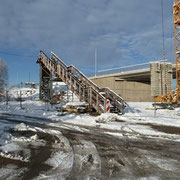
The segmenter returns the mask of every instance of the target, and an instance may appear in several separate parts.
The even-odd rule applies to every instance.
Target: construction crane
[[[155,97],[155,102],[176,104],[177,106],[180,102],[180,0],[174,0],[173,9],[173,13],[174,29],[174,33],[175,51],[175,55],[176,73],[176,88],[172,91],[162,96],[159,96]]]
[[[174,1],[173,11],[174,25],[174,32],[175,48],[175,54],[176,70],[176,80],[177,96],[177,103],[179,103],[180,93],[180,0],[176,0],[178,1]]]

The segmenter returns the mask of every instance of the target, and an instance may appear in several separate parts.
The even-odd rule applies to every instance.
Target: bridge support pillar
[[[40,83],[39,87],[40,85],[39,90],[39,99],[45,101],[50,101],[52,98],[52,83],[51,78],[52,80],[52,75],[48,69],[41,63],[40,64]]]
[[[151,96],[153,97],[157,96],[161,96],[168,93],[172,91],[173,87],[173,75],[172,64],[168,63],[164,63],[154,62],[150,64],[151,80]]]

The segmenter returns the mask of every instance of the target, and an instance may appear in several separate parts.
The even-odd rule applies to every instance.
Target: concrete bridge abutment
[[[142,82],[128,81],[114,77],[107,77],[101,78],[95,77],[90,79],[101,88],[108,87],[109,87],[118,94],[123,97],[124,100],[128,102],[128,101],[137,102],[151,102],[153,101],[153,97],[151,95],[151,87],[150,82]]]
[[[102,88],[108,87],[110,88],[118,94],[122,96],[125,101],[138,102],[153,102],[155,96],[163,95],[171,91],[172,89],[173,77],[175,77],[175,65],[169,64],[171,63],[157,62],[151,62],[149,68],[119,73],[106,75],[98,76],[90,78],[97,85]]]

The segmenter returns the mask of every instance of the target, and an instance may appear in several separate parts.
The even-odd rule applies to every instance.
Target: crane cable
[[[163,50],[162,48],[163,52],[163,58],[165,61],[165,53],[166,55],[165,50],[165,42],[164,38],[165,40],[164,29],[164,17],[163,4],[163,0],[161,0],[161,9],[162,23],[162,44],[163,48],[162,46]]]

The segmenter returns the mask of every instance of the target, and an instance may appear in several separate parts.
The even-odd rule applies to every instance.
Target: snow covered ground
[[[6,113],[22,115],[36,117],[41,117],[49,119],[57,123],[54,124],[56,127],[57,124],[62,122],[69,123],[69,125],[76,125],[85,126],[96,127],[113,130],[122,130],[122,128],[129,128],[129,131],[136,131],[137,133],[151,135],[167,135],[167,133],[157,131],[153,129],[149,126],[147,126],[147,123],[150,123],[154,125],[159,125],[176,127],[180,127],[180,108],[174,109],[176,110],[158,109],[155,113],[153,109],[152,102],[128,102],[125,111],[124,115],[119,116],[116,114],[111,114],[105,113],[95,117],[88,114],[72,114],[57,112],[56,110],[56,106],[45,103],[38,100],[38,89],[34,89],[34,90],[26,88],[20,89],[17,88],[10,91],[11,97],[16,97],[19,91],[24,92],[24,97],[26,97],[26,100],[22,102],[22,109],[20,105],[20,102],[16,101],[12,101],[8,102],[8,106],[5,101],[0,103],[0,113]],[[76,96],[73,97],[73,101],[71,98],[72,96],[68,98],[71,100],[64,105],[71,105],[69,104],[75,105],[84,104],[78,101]],[[66,89],[63,83],[61,89]],[[57,91],[57,84],[54,89]],[[177,136],[171,134],[169,136]],[[32,93],[26,93],[30,91]],[[51,125],[54,125],[52,121]]]
[[[0,126],[0,148],[1,156],[26,163],[31,158],[29,150],[27,147],[32,146],[40,147],[45,146],[46,142],[42,137],[42,133],[50,134],[59,138],[62,144],[66,144],[62,152],[61,144],[57,144],[58,139],[55,140],[53,146],[56,151],[51,154],[51,158],[47,159],[45,163],[54,167],[53,169],[60,173],[65,168],[67,174],[58,174],[65,178],[72,169],[73,163],[73,159],[72,148],[66,138],[58,131],[50,129],[45,129],[38,127],[30,127],[23,122],[27,121],[27,123],[34,123],[37,117],[37,122],[56,128],[58,127],[73,130],[80,132],[88,132],[90,128],[95,128],[100,130],[104,130],[104,134],[116,137],[122,137],[124,136],[123,132],[126,132],[126,136],[133,138],[137,138],[144,136],[151,138],[157,138],[171,140],[178,142],[180,141],[180,108],[176,108],[175,110],[159,109],[155,113],[152,106],[152,103],[143,102],[139,103],[131,102],[127,103],[124,115],[121,115],[105,113],[98,116],[93,116],[89,114],[62,113],[56,111],[56,106],[45,103],[38,100],[38,90],[25,89],[13,89],[10,93],[13,100],[8,102],[0,102],[0,113],[1,117]],[[9,130],[13,130],[18,132],[23,131],[29,131],[34,132],[28,137],[12,135]],[[17,167],[13,166],[11,167],[7,166],[9,172],[5,171],[5,168],[0,168],[1,172],[0,177],[4,177],[8,174],[12,174]],[[96,150],[93,143],[84,141],[80,144],[84,144],[82,149],[88,147],[95,153]],[[23,98],[26,100],[22,102],[22,108],[19,101],[14,101],[20,91],[24,92]],[[53,176],[53,171],[49,172],[49,174],[40,174],[37,179],[47,179]],[[75,155],[75,160],[83,162],[83,158],[89,156],[81,156],[84,150],[80,153]],[[67,103],[68,105],[81,104],[75,96],[74,96],[73,101]],[[98,156],[94,154],[94,158],[96,161],[100,161]],[[8,120],[5,119],[5,113],[11,115],[12,119],[8,115]],[[98,168],[96,162],[92,167],[92,173],[94,168]],[[38,118],[44,118],[48,121],[38,121]],[[14,123],[9,123],[10,118],[13,121],[16,116]],[[64,165],[64,161],[68,162],[66,168]],[[78,145],[78,149],[82,146]],[[72,147],[76,149],[76,146]]]
[[[27,100],[22,103],[22,110],[19,102],[15,101],[10,101],[7,106],[5,102],[0,102],[0,113],[5,113],[18,114],[35,117],[42,117],[50,119],[54,121],[58,121],[80,125],[89,126],[95,126],[98,124],[104,128],[114,128],[118,130],[121,126],[122,122],[127,124],[146,123],[151,123],[161,125],[180,127],[180,108],[176,108],[175,110],[159,109],[156,111],[156,115],[154,115],[154,111],[151,102],[143,102],[139,103],[131,102],[128,103],[128,107],[126,107],[124,115],[111,114],[105,113],[99,116],[95,117],[88,114],[69,114],[67,113],[61,114],[61,112],[57,112],[55,106],[42,102],[38,100]],[[78,100],[73,102],[68,102],[67,105],[81,104]],[[103,123],[98,123],[95,121],[99,118],[104,120],[102,120]]]

